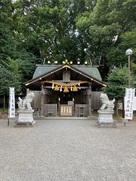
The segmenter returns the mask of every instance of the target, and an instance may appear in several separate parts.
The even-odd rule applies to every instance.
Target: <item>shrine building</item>
[[[96,100],[95,92],[99,95],[101,90],[106,85],[102,80],[100,73],[97,67],[93,67],[90,65],[72,65],[66,60],[62,65],[58,65],[54,64],[37,65],[37,67],[34,73],[33,78],[25,83],[26,88],[30,90],[34,91],[35,95],[33,102],[33,108],[40,111],[40,116],[54,116],[52,117],[61,116],[82,117],[86,117],[91,116],[91,111],[95,108],[98,101]],[[97,99],[99,99],[98,95]]]

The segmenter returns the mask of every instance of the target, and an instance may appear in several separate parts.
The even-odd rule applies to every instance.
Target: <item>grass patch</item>
[[[0,108],[0,113],[3,114],[7,114],[8,113],[8,109],[6,108],[4,111],[3,108]]]

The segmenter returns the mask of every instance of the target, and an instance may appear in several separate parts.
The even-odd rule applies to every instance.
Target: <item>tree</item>
[[[0,8],[1,12],[0,21],[0,35],[1,39],[0,44],[0,90],[0,96],[3,96],[3,108],[5,111],[6,103],[6,97],[8,100],[9,88],[10,87],[15,87],[15,93],[18,94],[24,91],[24,85],[23,83],[27,80],[32,78],[32,75],[34,71],[36,59],[34,55],[30,55],[30,53],[26,51],[25,47],[23,47],[19,40],[18,35],[18,34],[15,30],[15,23],[13,20],[13,15],[15,11],[13,4],[11,0],[6,0],[8,1],[0,1]]]
[[[87,51],[85,52],[89,52],[88,57],[89,58],[91,59],[93,64],[97,64],[102,66],[103,70],[102,72],[104,72],[103,79],[106,79],[107,75],[104,73],[109,71],[111,66],[122,66],[126,64],[125,52],[127,48],[134,48],[129,46],[131,45],[135,45],[135,39],[129,41],[129,44],[127,44],[130,36],[131,32],[134,32],[135,24],[136,26],[135,13],[136,11],[135,0],[129,0],[126,2],[123,0],[119,1],[111,0],[104,0],[102,1],[96,1],[94,8],[89,10],[89,12],[84,13],[80,16],[78,17],[77,22],[78,31],[81,33],[84,31],[87,35],[86,34],[87,39],[85,39],[87,47]],[[128,39],[126,39],[127,34],[128,35]]]
[[[73,0],[67,0],[39,1],[35,1],[37,0],[31,2],[26,0],[27,1],[18,1],[14,4],[16,11],[13,17],[16,23],[16,30],[17,34],[21,41],[23,46],[25,46],[27,51],[34,54],[36,57],[41,58],[44,62],[57,60],[61,63],[65,59],[76,61],[79,57],[80,53],[78,39],[76,32],[76,19],[77,15],[84,11],[85,6],[85,2],[82,0],[77,1]]]
[[[9,28],[6,24],[0,22],[0,33],[1,37],[0,46],[0,59],[5,60],[9,57],[13,57],[15,54],[16,47],[16,43],[12,33],[11,32]]]
[[[0,95],[4,96],[3,97],[3,109],[4,111],[6,106],[5,103],[5,97],[9,95],[9,87],[15,87],[15,89],[16,93],[20,93],[21,89],[21,76],[19,68],[19,64],[18,60],[14,60],[9,58],[8,60],[8,64],[7,62],[1,62],[0,69]]]
[[[129,87],[128,86],[128,68],[124,66],[124,67],[121,68],[117,67],[119,68],[115,68],[109,73],[108,80],[108,86],[103,89],[104,92],[108,95],[110,99],[114,99],[115,97],[116,103],[115,101],[116,111],[117,114],[117,105],[119,100],[123,100],[123,99],[125,95],[125,88]],[[131,79],[131,86],[134,87],[134,80],[135,80],[133,75],[131,71],[130,81]]]
[[[123,35],[128,32],[128,33],[132,32],[135,27],[136,23],[135,18],[135,0],[129,0],[126,2],[122,1],[108,0],[99,1],[95,0],[79,0],[78,2],[75,0],[57,0],[49,1],[51,0],[44,1],[42,0],[38,1],[36,0],[32,1],[24,0],[26,1],[19,0],[14,3],[14,9],[13,17],[15,24],[15,36],[19,42],[19,45],[26,48],[26,51],[38,58],[38,62],[40,58],[42,63],[46,63],[49,59],[53,63],[55,59],[61,63],[64,59],[73,60],[74,63],[76,63],[77,59],[80,59],[82,64],[86,59],[94,65],[95,64],[100,65],[103,70],[101,71],[104,75],[102,77],[106,79],[107,73],[112,65],[119,66],[123,66],[126,62],[125,56],[125,52],[127,47],[122,44],[128,45],[126,39]],[[133,40],[133,45],[135,44],[135,40]]]
[[[135,18],[136,14],[135,0],[128,0],[127,2],[123,0],[104,0],[100,1],[96,0],[46,0],[20,0],[16,1],[8,0],[0,0],[0,7],[1,12],[0,21],[0,33],[1,37],[0,46],[0,65],[2,61],[10,64],[10,59],[19,61],[19,69],[21,76],[21,86],[23,82],[31,78],[35,67],[35,63],[45,63],[49,60],[53,63],[56,59],[60,64],[65,59],[72,60],[74,64],[79,59],[82,64],[86,60],[94,65],[98,64],[103,80],[106,80],[109,71],[112,66],[120,67],[127,64],[127,59],[125,55],[125,49],[132,48],[134,53],[131,61],[136,64],[135,59],[136,30],[135,26],[136,22]]]
[[[0,22],[1,22],[6,25],[10,27],[11,28],[13,24],[12,14],[13,14],[14,9],[13,5],[12,0],[8,0],[4,1],[6,0],[1,0],[0,3],[0,12],[1,10],[0,18]]]

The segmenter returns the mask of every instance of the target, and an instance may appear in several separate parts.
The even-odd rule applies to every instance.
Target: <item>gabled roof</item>
[[[99,72],[98,68],[87,65],[88,66],[82,65],[69,65],[69,67],[72,67],[80,71],[81,71],[81,72],[93,77],[94,78],[95,78],[101,81],[101,79],[102,81],[101,76]],[[33,75],[33,79],[34,79],[44,74],[46,74],[50,72],[51,72],[57,68],[62,67],[65,65],[61,66],[63,65],[59,66],[61,65],[41,65],[37,67]]]
[[[25,83],[26,86],[30,85],[37,86],[41,86],[41,81],[46,80],[62,80],[62,71],[65,70],[70,70],[72,75],[72,79],[75,80],[75,79],[80,80],[90,80],[94,82],[94,84],[101,85],[101,86],[105,86],[104,81],[103,83],[98,69],[98,68],[90,66],[91,65],[75,65],[65,64],[63,65],[38,65],[33,75],[33,78]]]

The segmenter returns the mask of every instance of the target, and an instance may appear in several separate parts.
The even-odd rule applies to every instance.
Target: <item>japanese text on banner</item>
[[[125,103],[124,108],[125,106],[125,119],[130,119],[130,121],[133,117],[133,106],[135,93],[135,89],[131,88],[126,88],[126,93],[124,103]]]
[[[10,87],[9,90],[9,106],[8,117],[11,118],[15,118],[15,91],[14,87]]]

